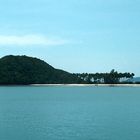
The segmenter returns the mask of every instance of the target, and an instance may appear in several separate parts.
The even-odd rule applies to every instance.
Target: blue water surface
[[[140,87],[81,87],[51,86],[41,87],[26,86],[10,87],[0,87],[0,140],[139,140],[140,138]]]

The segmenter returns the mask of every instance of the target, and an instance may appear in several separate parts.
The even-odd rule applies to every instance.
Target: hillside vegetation
[[[67,84],[74,83],[79,83],[83,81],[75,75],[62,70],[56,69],[50,65],[43,61],[39,59],[31,57],[25,56],[18,56],[8,55],[10,56],[6,56],[0,59],[0,84],[63,84],[63,83]]]
[[[16,56],[11,55],[3,57],[0,60],[0,85],[12,85],[16,84],[16,85],[20,84],[24,85],[31,84],[98,84],[103,83],[107,84],[126,83],[134,83],[129,81],[128,80],[128,79],[132,79],[134,75],[133,73],[127,73],[129,72],[121,73],[116,72],[118,71],[113,70],[112,69],[110,73],[82,73],[73,74],[53,67],[47,63],[37,58],[30,57],[26,56]]]

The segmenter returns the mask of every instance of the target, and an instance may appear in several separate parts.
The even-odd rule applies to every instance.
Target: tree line
[[[82,79],[87,83],[92,84],[92,83],[94,84],[98,84],[102,83],[109,84],[126,83],[130,83],[132,82],[127,82],[127,80],[132,78],[134,77],[134,73],[126,72],[124,73],[118,72],[113,69],[108,73],[81,73],[83,74],[77,73],[76,75]]]

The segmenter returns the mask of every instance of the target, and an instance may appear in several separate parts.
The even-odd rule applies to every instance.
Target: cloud
[[[25,35],[21,36],[9,35],[0,35],[0,45],[15,45],[19,46],[32,45],[42,45],[46,46],[59,45],[67,44],[68,42],[67,40],[59,39],[55,39],[47,38],[46,36],[38,35]]]

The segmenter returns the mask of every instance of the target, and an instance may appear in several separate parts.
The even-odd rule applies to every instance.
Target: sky
[[[7,55],[26,55],[40,58],[56,68],[59,68],[73,73],[92,72],[92,73],[99,72],[109,72],[114,69],[120,72],[133,72],[136,76],[140,76],[140,61],[139,63],[140,50],[140,0],[0,0],[0,57]]]

